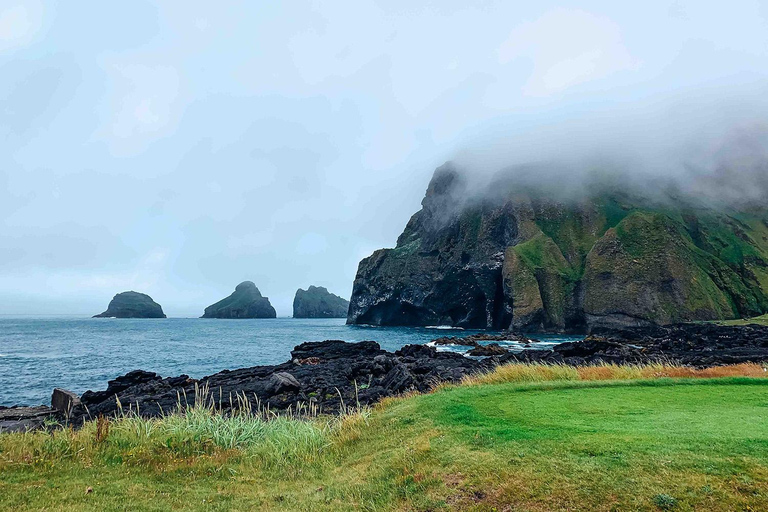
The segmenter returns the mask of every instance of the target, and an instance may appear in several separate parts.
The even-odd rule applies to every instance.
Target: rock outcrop
[[[360,262],[350,302],[348,324],[424,326],[437,325],[524,331],[583,332],[602,327],[624,327],[755,316],[768,311],[768,208],[714,208],[689,197],[674,196],[663,191],[651,198],[606,185],[569,197],[518,183],[502,173],[481,193],[471,192],[464,175],[449,163],[437,169],[430,183],[420,211],[410,219],[395,248],[379,250]]]
[[[291,353],[291,360],[279,365],[227,370],[196,380],[184,375],[165,379],[154,373],[136,370],[109,382],[106,390],[97,392],[88,391],[81,396],[83,406],[81,416],[73,418],[74,422],[101,414],[108,415],[118,414],[117,397],[124,409],[130,408],[146,416],[155,416],[176,409],[180,397],[186,397],[190,404],[194,403],[195,389],[209,389],[211,399],[225,412],[237,406],[237,395],[246,395],[254,404],[256,396],[263,407],[279,410],[295,407],[297,403],[314,404],[324,412],[330,413],[338,411],[342,405],[371,404],[382,398],[411,390],[426,391],[437,382],[448,381],[457,382],[466,375],[481,368],[489,368],[494,363],[465,357],[457,353],[443,353],[422,345],[409,345],[393,353],[382,350],[375,341],[352,343],[332,340],[298,345]]]
[[[54,424],[68,421],[73,418],[82,418],[84,413],[79,397],[73,392],[59,388],[55,388],[52,393],[51,406],[42,405],[30,407],[19,406],[9,407],[0,407],[0,433],[7,432],[21,432],[43,428],[48,421]]]
[[[524,350],[516,354],[511,354],[508,359],[527,362],[539,362],[551,364],[586,365],[606,363],[627,364],[659,362],[667,362],[702,368],[751,362],[764,363],[768,358],[768,327],[760,325],[732,326],[722,326],[711,323],[691,323],[666,326],[632,327],[619,330],[604,330],[581,341],[558,344],[550,350]]]
[[[118,294],[111,300],[106,311],[100,314],[94,316],[94,318],[166,318],[161,306],[154,301],[149,295],[132,291],[127,291]]]
[[[349,306],[349,302],[341,297],[331,293],[324,287],[309,286],[308,290],[298,289],[293,302],[293,318],[346,318]]]
[[[270,303],[268,297],[263,297],[254,283],[250,281],[246,281],[239,284],[231,295],[212,305],[207,307],[204,312],[202,318],[239,319],[268,318],[276,318],[276,312]]]

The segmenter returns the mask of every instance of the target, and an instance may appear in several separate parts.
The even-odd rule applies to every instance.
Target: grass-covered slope
[[[768,208],[715,206],[691,197],[671,197],[660,191],[651,197],[616,188],[596,187],[582,194],[558,195],[535,188],[521,188],[504,181],[492,184],[484,195],[468,191],[460,173],[446,165],[436,171],[420,210],[411,218],[395,249],[379,251],[361,262],[352,294],[349,322],[389,325],[428,325],[441,324],[479,328],[511,328],[519,330],[586,330],[596,327],[615,327],[748,317],[768,312]]]
[[[604,367],[579,368],[513,365],[460,386],[446,386],[431,394],[389,400],[369,413],[355,413],[336,420],[261,420],[257,418],[222,419],[203,409],[160,420],[123,419],[108,426],[89,423],[82,431],[0,435],[0,504],[7,510],[170,510],[690,510],[765,510],[768,506],[768,421],[765,413],[768,379],[749,377],[689,379],[652,377],[665,376],[765,375],[761,366],[751,365],[702,371],[670,367]]]

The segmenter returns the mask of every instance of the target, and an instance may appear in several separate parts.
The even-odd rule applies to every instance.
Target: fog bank
[[[547,122],[553,113],[541,112],[527,123],[512,118],[500,119],[476,133],[451,160],[468,178],[468,188],[475,194],[483,194],[492,181],[502,179],[512,186],[539,188],[559,198],[578,198],[587,196],[601,186],[617,188],[643,196],[656,197],[681,195],[725,206],[768,205],[768,86],[689,91],[695,98],[674,96],[656,97],[645,103],[606,106],[593,110],[582,110],[554,124]]]

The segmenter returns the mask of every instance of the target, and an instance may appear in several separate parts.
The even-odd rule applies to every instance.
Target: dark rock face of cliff
[[[716,209],[689,199],[652,199],[605,187],[575,198],[558,197],[531,186],[518,186],[502,174],[481,194],[470,194],[464,176],[449,163],[437,169],[430,183],[420,211],[410,219],[395,248],[378,250],[360,263],[350,302],[348,323],[383,325],[443,325],[528,331],[588,331],[595,328],[637,326],[754,316],[768,311],[768,208]]]
[[[338,296],[329,292],[326,288],[322,287],[311,286],[306,290],[298,289],[293,302],[293,318],[346,318],[350,302]]]
[[[106,311],[100,314],[94,316],[94,318],[166,318],[161,306],[158,304],[148,295],[132,291],[128,291],[117,294],[110,302]]]
[[[270,303],[267,297],[263,297],[254,283],[250,281],[246,281],[239,284],[231,295],[212,305],[206,308],[202,317],[203,318],[236,319],[269,318],[276,318],[276,312]]]

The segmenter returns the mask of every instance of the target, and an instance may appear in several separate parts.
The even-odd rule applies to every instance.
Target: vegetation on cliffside
[[[598,186],[586,193],[554,195],[540,188],[518,186],[500,177],[484,193],[470,192],[461,173],[448,163],[436,171],[419,212],[411,218],[395,249],[379,251],[361,262],[351,298],[349,322],[388,325],[448,325],[479,328],[510,328],[518,330],[575,330],[748,317],[768,313],[768,208],[707,203],[692,197],[671,195],[662,189],[650,195]]]

